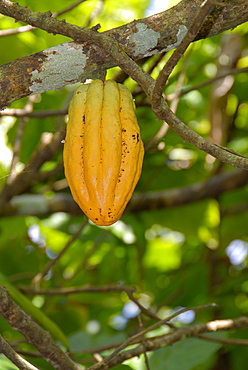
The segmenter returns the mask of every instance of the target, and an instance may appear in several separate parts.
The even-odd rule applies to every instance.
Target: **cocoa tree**
[[[247,97],[244,86],[247,82],[247,33],[248,5],[246,1],[184,0],[164,12],[103,31],[97,21],[103,19],[102,7],[87,12],[89,21],[82,27],[58,18],[74,11],[86,1],[78,1],[57,12],[40,12],[7,0],[0,0],[0,12],[4,20],[11,18],[18,22],[18,27],[0,30],[2,40],[43,30],[48,38],[58,35],[65,36],[64,42],[10,61],[0,66],[1,79],[0,112],[3,125],[12,117],[13,126],[9,127],[8,138],[12,151],[12,159],[7,169],[2,168],[2,189],[0,194],[2,239],[0,271],[1,289],[0,312],[5,321],[1,325],[1,352],[20,369],[55,369],[162,368],[167,360],[168,368],[195,369],[202,363],[205,369],[229,369],[248,340],[229,336],[227,332],[247,328],[245,285],[247,272],[245,262],[247,248],[247,192],[248,144],[246,138],[241,140],[247,131]],[[136,99],[137,111],[146,150],[142,177],[121,221],[112,227],[100,228],[88,222],[70,195],[63,173],[62,152],[66,117],[73,84],[106,75],[128,86]],[[194,352],[194,360],[177,362],[182,350],[184,357]],[[183,314],[197,315],[197,320],[189,326]],[[236,360],[235,368],[246,368],[244,349],[242,362]],[[245,256],[239,263],[232,262],[232,253]],[[122,362],[138,357],[142,358],[142,364]],[[225,354],[227,344],[234,344],[236,349]],[[129,307],[129,314],[118,314],[124,307]],[[117,330],[122,329],[123,335],[118,337]],[[207,334],[220,331],[220,336]],[[215,52],[204,52],[204,47]],[[50,95],[57,105],[50,102]],[[19,333],[15,335],[10,326]],[[236,252],[232,248],[236,242]]]

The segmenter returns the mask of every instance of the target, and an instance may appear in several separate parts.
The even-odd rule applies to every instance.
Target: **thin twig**
[[[31,31],[36,29],[38,28],[30,25],[26,25],[28,26],[23,26],[16,28],[12,29],[0,30],[0,37],[12,35],[22,33]],[[58,16],[70,11],[76,7],[80,4],[88,0],[79,0],[74,3],[59,11],[53,13],[52,16],[53,17],[55,18],[58,17]]]
[[[192,47],[187,54],[186,54],[183,65],[178,78],[175,91],[175,97],[171,102],[170,108],[173,113],[176,113],[179,101],[179,97],[178,95],[179,93],[182,89],[183,83],[185,77],[186,71],[191,53]]]
[[[150,370],[149,362],[148,358],[147,353],[145,350],[145,344],[144,346],[145,341],[145,337],[143,336],[142,335],[141,342],[141,343],[144,347],[144,355],[145,363],[147,370]],[[143,331],[144,329],[143,323],[141,317],[139,313],[138,318],[138,319],[140,331]]]
[[[19,161],[22,139],[24,132],[25,127],[27,122],[28,122],[28,118],[25,115],[20,121],[18,127],[13,146],[13,153],[12,160],[10,166],[9,172],[10,174],[8,178],[7,179],[6,184],[7,184],[11,183],[16,176],[17,175],[16,171],[16,167]],[[23,111],[27,114],[33,110],[33,106],[36,99],[36,95],[34,95],[29,97],[27,102],[24,107]]]
[[[132,290],[131,292],[130,290],[126,292],[129,298],[138,306],[142,313],[148,317],[149,317],[156,320],[157,321],[161,321],[161,317],[160,319],[156,314],[149,310],[144,307],[133,295]]]
[[[161,101],[162,97],[163,90],[166,83],[175,66],[181,58],[188,47],[192,41],[194,41],[195,37],[200,29],[206,17],[214,6],[216,0],[208,0],[204,2],[195,18],[192,22],[191,26],[183,39],[181,43],[173,53],[161,71],[158,77],[155,85],[153,90],[152,99],[152,106],[155,113],[160,110]]]
[[[0,353],[2,353],[14,364],[21,370],[38,370],[38,368],[37,368],[24,359],[17,353],[15,351],[3,337],[0,333]]]
[[[248,341],[247,340],[232,338],[234,339],[219,338],[208,336],[200,333],[207,332],[214,332],[219,330],[232,329],[245,329],[248,324],[248,318],[240,318],[231,320],[219,320],[210,322],[206,324],[198,324],[188,327],[177,328],[175,331],[158,336],[150,337],[143,337],[143,343],[147,346],[147,342],[160,341],[162,342],[163,338],[167,338],[167,345],[172,344],[172,338],[175,338],[176,335],[179,341],[179,338],[188,337],[194,337],[199,338],[204,340],[213,341],[225,344],[242,345],[247,345]],[[95,352],[100,353],[110,350],[121,345],[116,342],[115,344],[99,347],[92,349],[72,352],[71,354],[84,354],[86,353],[91,354]],[[132,342],[132,345],[140,343],[140,339],[138,337],[137,340]]]
[[[248,67],[243,67],[245,68],[233,69],[225,73],[221,73],[216,76],[191,87],[185,88],[183,88],[179,91],[175,91],[175,92],[168,95],[166,95],[166,100],[170,102],[171,101],[175,100],[174,99],[184,95],[187,94],[192,91],[201,89],[201,88],[213,83],[217,81],[230,75],[234,75],[248,72]],[[0,113],[1,115],[1,111]]]
[[[152,149],[157,143],[159,141],[165,136],[168,131],[169,127],[169,125],[164,121],[163,121],[160,128],[157,132],[152,139],[145,144],[145,151],[148,151]]]
[[[22,26],[17,28],[2,30],[0,30],[0,37],[6,37],[4,36],[14,35],[16,34],[28,32],[36,29],[38,27],[34,27],[30,25],[25,25],[27,26]]]
[[[97,4],[96,2],[95,8],[92,11],[89,18],[88,22],[83,26],[85,27],[89,27],[92,23],[92,22],[101,12],[103,8],[104,2],[104,0],[98,0]]]
[[[88,219],[87,218],[79,228],[77,232],[76,232],[66,244],[59,254],[45,266],[41,272],[40,272],[33,278],[32,283],[35,287],[39,286],[40,283],[42,279],[56,263],[64,254],[72,244],[79,236],[88,223]]]
[[[12,347],[17,353],[21,355],[26,356],[33,358],[42,358],[42,356],[38,351],[32,350],[34,351],[28,350],[24,350],[19,348],[15,345],[11,343],[10,343]],[[22,341],[25,343],[25,340]]]
[[[52,16],[53,17],[55,18],[70,11],[82,3],[88,0],[79,0],[69,5],[63,9],[59,11],[53,13]]]
[[[7,108],[1,111],[0,112],[0,117],[3,116],[23,117],[36,118],[44,118],[54,116],[63,116],[68,113],[68,108],[62,109],[53,110],[37,111],[28,112],[24,109]]]
[[[202,335],[198,335],[197,338],[198,338],[209,341],[214,342],[231,345],[237,345],[248,346],[248,340],[235,338],[218,338],[210,336],[204,335],[200,334]]]
[[[19,289],[27,294],[41,295],[50,296],[66,296],[71,294],[92,293],[97,293],[120,292],[126,292],[127,294],[136,290],[134,287],[130,287],[123,285],[111,285],[95,286],[87,285],[74,287],[62,288],[45,288],[47,289],[38,288],[34,286],[27,286],[21,285],[20,284]]]
[[[163,325],[167,325],[169,321],[176,317],[180,314],[186,312],[190,310],[197,311],[195,310],[200,310],[211,307],[215,307],[217,305],[214,303],[210,303],[212,304],[208,304],[201,306],[191,308],[187,308],[183,309],[156,323],[143,330],[129,338],[125,341],[118,347],[114,350],[112,354],[106,358],[104,360],[101,365],[103,365],[110,361],[121,351],[125,348],[132,344],[136,340],[141,338],[147,333]],[[93,370],[98,369],[98,367],[93,367],[89,369]]]

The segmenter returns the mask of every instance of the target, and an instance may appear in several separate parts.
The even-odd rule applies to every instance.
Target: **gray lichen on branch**
[[[174,55],[179,54],[173,61],[173,57],[168,61],[172,61],[168,73],[161,72],[157,83],[146,73],[142,69],[131,57],[127,52],[127,46],[115,38],[116,35],[114,31],[101,34],[91,29],[82,28],[51,18],[51,13],[36,13],[20,6],[7,0],[3,0],[0,4],[0,10],[3,14],[10,15],[19,20],[25,21],[34,26],[40,27],[48,32],[61,34],[70,37],[79,42],[86,42],[86,47],[91,50],[89,43],[94,44],[99,48],[103,54],[101,59],[104,60],[104,55],[110,56],[109,62],[111,66],[118,65],[130,76],[141,85],[146,94],[152,103],[154,111],[159,119],[166,121],[171,128],[180,136],[200,149],[224,162],[243,169],[248,169],[248,159],[219,146],[209,142],[186,126],[169,108],[165,100],[161,98],[162,90],[168,76],[167,76],[186,49],[189,43],[192,42],[197,35],[202,24],[207,15],[216,3],[214,0],[209,0],[205,3],[197,0],[194,1],[196,16],[194,20],[197,22],[192,24],[192,13],[190,16],[189,22],[186,27],[190,28],[181,41],[178,37],[180,44]],[[26,82],[25,94],[33,92],[39,93],[39,89],[31,84],[35,81],[39,85],[45,78],[44,73],[42,79],[39,78],[40,74],[44,72],[44,65],[48,57],[48,66],[54,65],[49,54],[44,56],[45,62],[41,59],[39,68],[29,70],[29,76]],[[144,31],[144,28],[141,29],[138,24],[142,23],[140,20],[133,24],[132,31],[135,26],[135,32]],[[225,2],[221,12],[228,11],[228,3]],[[57,52],[55,49],[50,55],[57,57]],[[84,73],[79,76],[82,81],[86,78]],[[60,87],[56,84],[52,78],[52,83],[54,88]],[[74,76],[70,81],[66,81],[72,83],[77,81]],[[179,4],[186,5],[190,3],[186,0]],[[211,34],[208,28],[205,37]],[[125,34],[126,40],[130,39],[130,35]],[[64,76],[62,84],[65,83],[65,76]],[[221,14],[219,8],[217,14]],[[213,29],[214,24],[210,25]],[[83,59],[83,64],[85,63],[85,59]],[[159,37],[157,43],[159,45]],[[87,69],[87,65],[83,66]],[[187,14],[186,10],[183,11]]]
[[[1,79],[1,90],[0,107],[2,108],[10,103],[34,92],[39,93],[57,88],[89,78],[99,78],[99,70],[111,68],[116,65],[115,60],[108,55],[102,48],[96,46],[101,35],[105,34],[117,40],[132,59],[139,59],[147,55],[151,55],[169,50],[179,45],[184,34],[192,22],[192,18],[196,15],[203,0],[183,0],[176,6],[160,14],[132,22],[123,26],[104,32],[100,34],[94,30],[79,27],[53,18],[50,13],[38,13],[7,0],[1,0],[0,5],[0,13],[37,27],[54,34],[61,34],[71,38],[77,42],[67,42],[54,48],[28,56],[6,64],[0,67]],[[208,36],[212,36],[234,27],[248,20],[248,7],[241,2],[230,3],[223,9],[222,17],[218,18],[211,29]],[[42,82],[44,76],[50,74],[50,66],[55,64],[55,60],[57,66],[56,77],[53,72],[52,77],[46,79],[46,84]],[[144,45],[144,32],[155,35],[153,44],[148,40]],[[71,59],[72,64],[68,65],[68,52],[72,53],[73,48],[76,56]],[[137,45],[143,44],[142,53],[137,54]],[[200,33],[200,37],[206,37],[205,31]],[[85,66],[85,56],[87,61]]]

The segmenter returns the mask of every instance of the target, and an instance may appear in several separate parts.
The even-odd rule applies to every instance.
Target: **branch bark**
[[[90,367],[89,370],[106,370],[111,368],[129,359],[140,355],[145,352],[152,351],[171,345],[177,342],[186,338],[197,337],[202,334],[224,330],[233,330],[246,329],[248,325],[248,317],[241,317],[236,319],[218,320],[209,322],[205,324],[199,324],[192,326],[178,329],[168,334],[163,335],[150,338],[144,338],[142,342],[138,345],[132,349],[126,350],[112,357],[111,355],[103,361]]]
[[[63,34],[82,42],[90,42],[96,45],[96,47],[110,55],[115,62],[119,66],[136,81],[141,85],[149,99],[152,100],[155,81],[136,64],[133,60],[126,52],[126,48],[113,32],[111,36],[107,34],[100,34],[93,30],[82,29],[76,26],[70,25],[65,22],[53,19],[50,12],[46,13],[37,13],[13,3],[8,0],[2,0],[3,7],[0,2],[0,10],[5,14],[15,17],[19,20],[26,21],[49,32]],[[217,158],[223,163],[227,163],[239,168],[248,169],[248,159],[245,157],[228,149],[209,142],[186,126],[169,108],[164,99],[161,99],[161,103],[156,106],[155,112],[158,118],[167,122],[170,127],[180,136],[185,140],[191,143],[201,150]],[[44,67],[43,63],[47,63],[48,68],[52,71],[55,70],[56,80],[58,76],[60,82],[62,77],[58,75],[57,54],[55,50],[45,62],[45,55],[38,61],[42,63],[42,66],[35,65],[34,69],[29,70],[30,74],[28,78],[28,91],[27,95],[38,92],[34,86],[30,82],[34,80],[39,84],[45,83],[45,87],[50,85],[46,78],[46,72],[43,76]],[[133,38],[136,33],[140,34],[148,40],[148,43],[151,38],[157,47],[160,34],[139,21],[135,26],[138,32],[134,33],[133,29],[128,38],[132,40],[136,47],[135,51],[137,59],[140,55],[140,42]],[[213,19],[207,19],[198,33],[195,37],[196,40],[199,34],[203,37],[207,37],[217,21],[220,13],[218,10],[217,15],[212,13]],[[188,30],[186,26],[181,24],[176,35],[177,41],[167,46],[166,50],[174,48],[178,45],[183,45],[184,39],[187,40]],[[227,10],[230,5],[229,1],[223,1],[224,9]],[[193,3],[198,5],[200,15],[202,1],[199,5],[197,0]],[[70,61],[70,68],[73,63],[70,53],[68,53]],[[244,5],[243,11],[248,10],[248,5]],[[231,11],[235,8],[235,3],[231,2],[232,6]],[[145,51],[149,53],[152,48],[149,43],[149,49]],[[87,59],[84,53],[84,68]],[[102,75],[103,71],[99,67],[98,72]],[[56,87],[56,81],[53,80],[53,87]],[[189,2],[185,0],[185,2],[179,3],[185,5]],[[36,78],[38,73],[41,73],[38,79]],[[32,92],[30,92],[30,86],[32,86]],[[145,46],[142,44],[142,51]],[[68,83],[73,82],[75,80],[66,82]],[[188,26],[192,32],[190,24]],[[208,26],[203,27],[206,23]],[[144,34],[144,30],[148,32]],[[94,49],[90,46],[90,50]],[[103,54],[101,59],[103,61]],[[14,85],[12,90],[14,91]]]
[[[40,168],[46,161],[50,160],[53,156],[61,147],[61,141],[64,137],[64,132],[58,132],[53,135],[49,133],[43,133],[38,147],[23,170],[15,176],[12,176],[11,181],[6,182],[1,192],[0,197],[0,208],[4,209],[6,206],[8,209],[8,202],[13,196],[21,193],[28,189],[31,186],[41,180],[42,173],[39,172]],[[61,171],[62,167],[58,169]]]
[[[132,198],[127,208],[126,212],[139,212],[160,209],[172,208],[180,206],[209,198],[214,198],[226,192],[246,186],[248,179],[248,171],[234,170],[213,176],[205,182],[201,182],[188,186],[166,190],[143,193],[134,193]],[[34,194],[15,196],[9,204],[9,208],[0,212],[0,217],[7,215],[25,215],[30,214],[39,216],[44,215],[51,214],[55,212],[65,212],[74,215],[80,215],[82,212],[70,194],[58,193],[51,199],[47,199],[42,195],[34,195]]]
[[[27,341],[35,346],[43,356],[45,360],[51,364],[55,369],[62,370],[66,369],[71,370],[80,370],[81,368],[71,360],[67,354],[63,352],[59,346],[54,342],[51,336],[48,332],[44,330],[36,323],[23,311],[22,311],[10,297],[5,287],[0,286],[0,313],[3,317],[13,328],[23,334]]]
[[[37,370],[39,369],[35,367],[24,359],[17,353],[14,350],[4,338],[0,334],[0,353],[2,353],[14,364],[21,370]]]
[[[135,212],[140,212],[145,210],[147,211],[155,209],[171,208],[195,202],[209,198],[214,198],[226,192],[246,185],[248,180],[248,171],[233,170],[212,177],[205,182],[201,182],[191,185],[179,188],[176,188],[164,191],[148,192],[144,194],[140,193],[135,193],[126,211]]]
[[[0,84],[1,90],[0,109],[16,100],[29,95],[59,88],[66,85],[75,83],[79,81],[84,81],[88,78],[99,78],[105,70],[117,65],[116,61],[108,53],[98,46],[96,40],[99,40],[101,35],[109,36],[116,40],[133,60],[137,60],[141,58],[173,49],[178,46],[191,24],[193,18],[197,13],[203,0],[183,0],[176,6],[162,13],[146,18],[134,21],[123,26],[101,33],[88,29],[81,28],[53,18],[50,13],[37,13],[30,10],[8,0],[0,0],[0,13],[14,18],[45,30],[54,34],[58,33],[78,41],[79,42],[67,42],[57,46],[8,63],[0,67],[1,79]],[[222,13],[215,21],[210,31],[204,24],[196,36],[195,40],[215,35],[234,28],[238,25],[248,20],[248,6],[246,2],[230,0],[225,6]],[[213,13],[208,20],[209,25],[216,18]]]

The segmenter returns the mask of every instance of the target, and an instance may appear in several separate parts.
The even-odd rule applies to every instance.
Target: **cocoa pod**
[[[69,106],[69,116],[63,154],[64,160],[65,175],[74,199],[90,220],[101,226],[108,226],[119,220],[132,195],[141,174],[144,153],[144,149],[135,113],[135,107],[131,93],[126,87],[111,80],[104,81],[96,80],[89,84],[82,84],[76,89]]]

